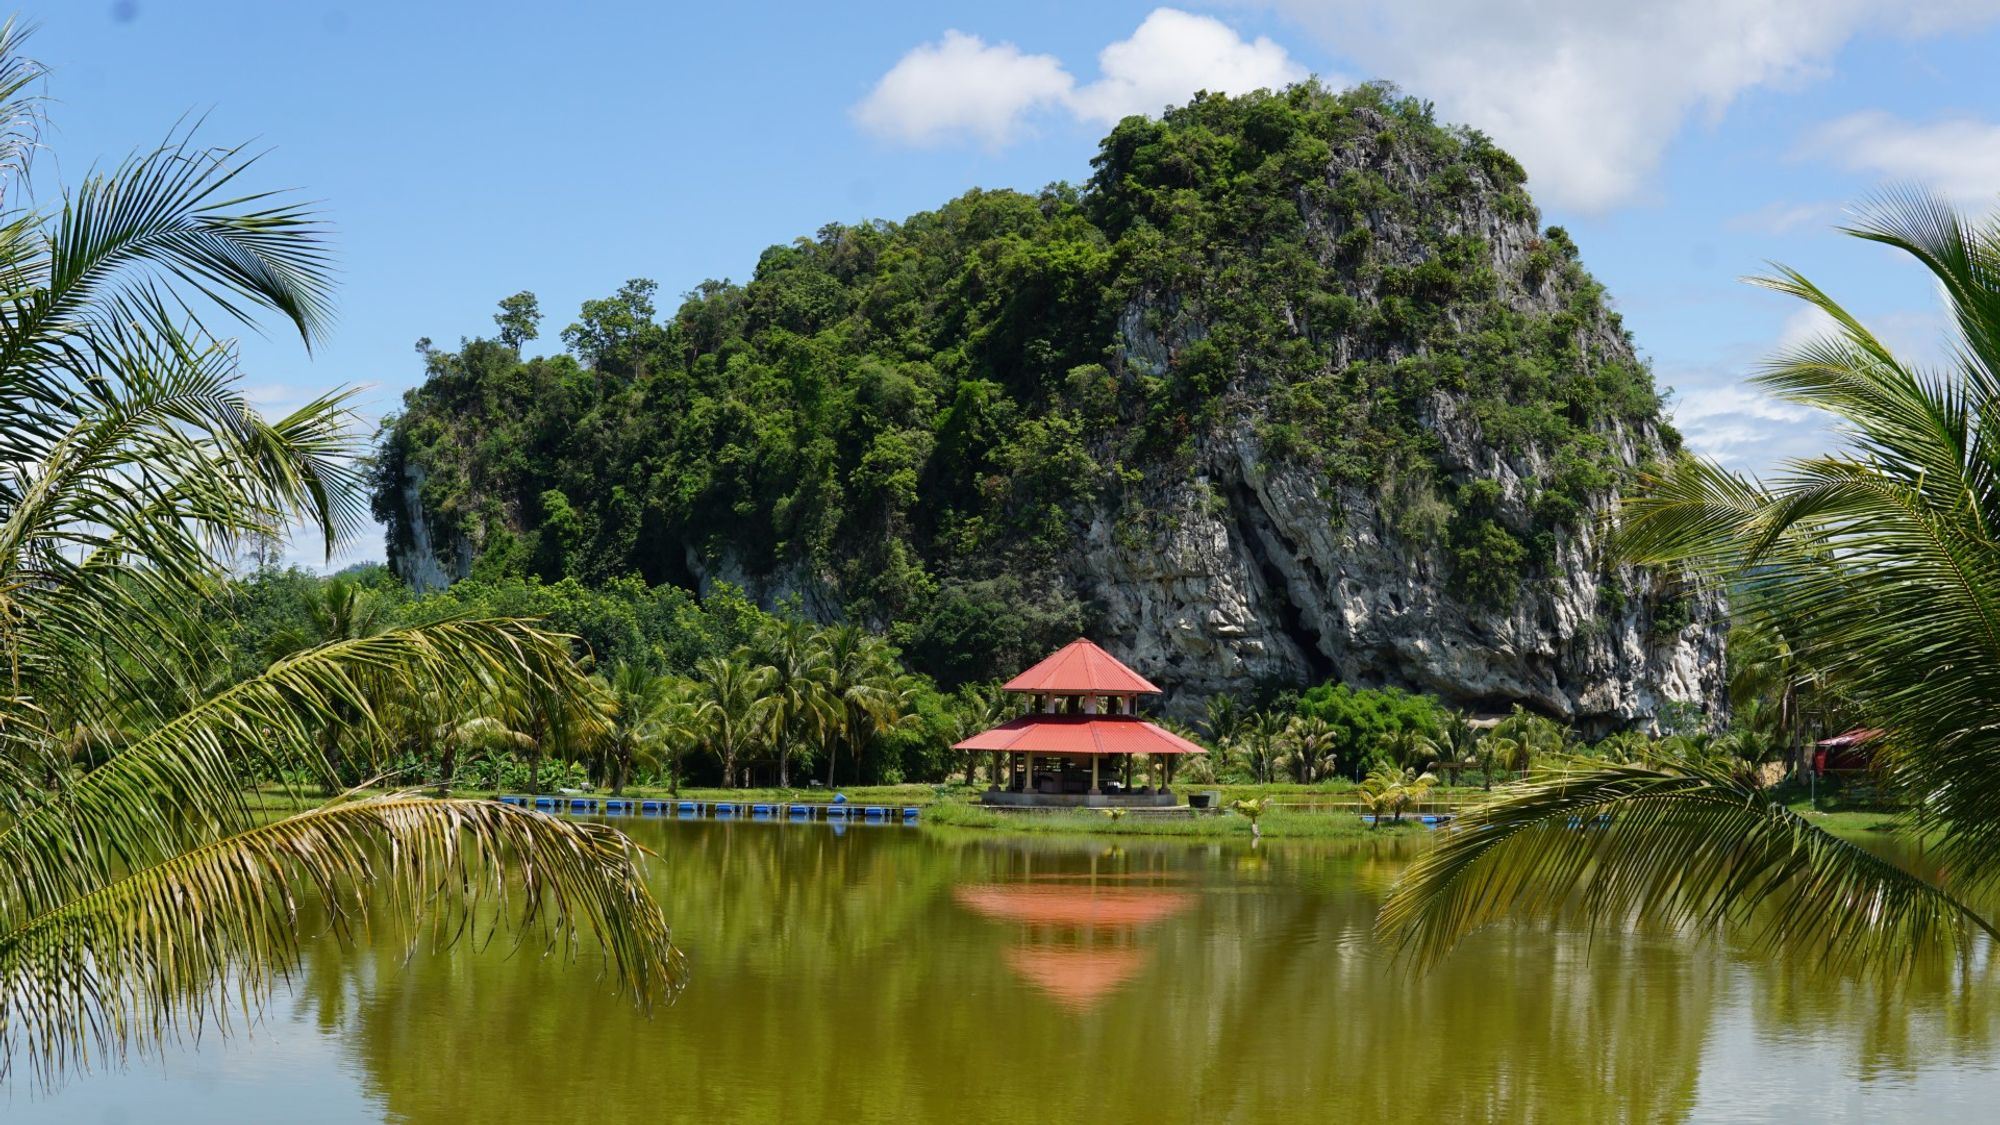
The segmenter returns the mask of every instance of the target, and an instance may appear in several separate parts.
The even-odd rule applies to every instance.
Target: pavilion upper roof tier
[[[1010,692],[1064,696],[1134,696],[1159,693],[1161,689],[1089,640],[1079,639],[1067,645],[1003,685]]]

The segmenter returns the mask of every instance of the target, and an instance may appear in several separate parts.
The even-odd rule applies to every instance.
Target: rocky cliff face
[[[1437,542],[1413,541],[1398,531],[1379,491],[1329,487],[1313,472],[1265,461],[1252,424],[1240,418],[1202,443],[1202,474],[1187,481],[1161,482],[1149,490],[1147,530],[1133,536],[1108,512],[1091,518],[1070,563],[1079,592],[1101,614],[1095,636],[1174,693],[1170,709],[1190,714],[1209,693],[1239,691],[1248,683],[1340,681],[1429,692],[1475,712],[1499,712],[1517,703],[1597,732],[1652,723],[1675,701],[1722,714],[1722,634],[1715,624],[1721,608],[1713,594],[1670,589],[1670,580],[1630,568],[1606,569],[1601,533],[1591,528],[1563,537],[1555,564],[1507,607],[1486,611],[1447,594],[1448,565]],[[1517,465],[1482,448],[1462,429],[1451,443],[1469,471],[1504,480],[1511,500],[1520,502],[1522,479],[1533,475],[1532,457]],[[1688,625],[1662,631],[1649,608],[1669,598],[1691,598]],[[1612,582],[1632,592],[1622,608],[1607,614],[1601,591]]]
[[[1082,628],[1170,691],[1167,708],[1187,716],[1212,692],[1329,680],[1430,692],[1476,713],[1523,705],[1595,732],[1654,723],[1675,703],[1723,716],[1721,603],[1683,577],[1618,566],[1603,540],[1620,491],[1677,451],[1643,364],[1563,231],[1541,228],[1518,166],[1480,136],[1433,123],[1427,107],[1378,89],[1299,89],[1238,99],[1200,99],[1157,122],[1126,121],[1106,139],[1088,189],[1031,196],[978,192],[902,224],[838,229],[768,252],[753,282],[694,294],[671,324],[605,329],[585,371],[473,341],[459,354],[431,353],[432,376],[392,435],[376,497],[399,572],[420,585],[464,577],[479,557],[506,555],[543,576],[639,574],[703,588],[722,580],[825,619],[854,615],[931,651],[930,671],[1021,607],[1042,608],[1041,632]],[[938,608],[953,587],[978,591],[945,612]],[[1016,648],[1064,639],[1013,633]]]
[[[1395,476],[1361,485],[1335,483],[1310,457],[1272,453],[1260,435],[1273,417],[1268,380],[1253,367],[1240,372],[1221,418],[1199,436],[1191,473],[1151,475],[1140,501],[1090,512],[1069,567],[1081,595],[1101,612],[1099,637],[1177,695],[1170,707],[1188,713],[1202,697],[1255,681],[1314,682],[1327,679],[1429,692],[1478,713],[1522,705],[1597,732],[1653,724],[1673,703],[1699,708],[1714,722],[1725,713],[1721,598],[1685,579],[1614,564],[1604,543],[1618,484],[1595,489],[1506,605],[1482,604],[1451,592],[1454,565],[1442,528],[1409,518],[1408,506],[1434,502],[1434,487],[1481,480],[1498,484],[1498,521],[1509,527],[1528,527],[1537,491],[1553,477],[1552,451],[1535,442],[1501,442],[1486,436],[1467,397],[1440,388],[1424,396],[1418,416],[1433,445],[1434,481],[1399,490]],[[1371,141],[1336,151],[1324,174],[1331,185],[1358,171],[1378,177],[1410,207],[1343,218],[1307,208],[1310,242],[1323,265],[1337,265],[1342,237],[1363,226],[1377,266],[1415,268],[1431,258],[1440,237],[1471,236],[1490,249],[1500,302],[1530,321],[1558,316],[1573,300],[1580,275],[1552,275],[1543,263],[1549,243],[1529,215],[1509,215],[1501,194],[1483,177],[1439,201],[1439,163]],[[1121,359],[1136,374],[1163,369],[1204,327],[1181,314],[1189,295],[1167,291],[1134,300],[1119,319]],[[1604,419],[1591,426],[1603,458],[1622,479],[1669,454],[1657,423]],[[1575,354],[1586,365],[1640,363],[1614,318],[1600,314],[1581,327]],[[1336,270],[1346,294],[1366,303],[1381,301],[1380,272]],[[1421,344],[1370,356],[1380,362],[1441,350]],[[1347,339],[1327,350],[1352,355]]]

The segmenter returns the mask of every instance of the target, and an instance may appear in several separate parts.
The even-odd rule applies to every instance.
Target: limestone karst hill
[[[914,665],[951,682],[1014,667],[1085,630],[1190,706],[1212,691],[1332,678],[1428,691],[1475,711],[1521,704],[1598,730],[1648,721],[1670,702],[1716,703],[1722,674],[1717,600],[1680,577],[1616,566],[1605,546],[1603,517],[1643,470],[1678,454],[1648,370],[1563,230],[1542,228],[1519,165],[1479,134],[1434,122],[1428,106],[1376,85],[1335,93],[1310,83],[1277,93],[1200,98],[1155,120],[1128,118],[1103,141],[1085,186],[974,192],[901,222],[834,226],[764,253],[749,283],[706,282],[662,319],[650,283],[632,282],[561,333],[569,354],[523,359],[532,321],[510,316],[498,337],[427,352],[427,378],[386,425],[376,500],[396,569],[419,584],[501,573],[741,585],[763,600],[889,628]]]

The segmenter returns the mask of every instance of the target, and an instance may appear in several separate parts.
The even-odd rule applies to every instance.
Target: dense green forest
[[[374,511],[388,526],[391,563],[414,574],[420,530],[453,578],[699,586],[716,575],[789,575],[815,616],[852,619],[887,632],[909,660],[949,686],[1008,673],[1088,627],[1091,610],[1059,574],[1084,512],[1143,519],[1148,481],[1195,475],[1200,437],[1226,421],[1253,417],[1266,457],[1307,463],[1328,482],[1399,488],[1404,532],[1443,543],[1454,597],[1501,607],[1553,557],[1557,537],[1633,470],[1604,440],[1607,426],[1653,427],[1673,449],[1648,369],[1629,357],[1630,345],[1563,230],[1551,227],[1503,260],[1488,236],[1537,220],[1518,164],[1479,133],[1436,123],[1428,105],[1373,84],[1338,93],[1307,83],[1279,93],[1201,97],[1158,120],[1128,118],[1104,138],[1086,185],[1054,184],[1037,194],[977,190],[899,223],[836,224],[763,254],[749,283],[705,282],[662,317],[652,281],[632,280],[560,331],[564,354],[527,355],[542,322],[531,292],[502,301],[497,333],[448,349],[421,342],[425,379],[383,425]],[[1547,464],[1525,504],[1502,504],[1497,485],[1445,467],[1427,403],[1441,390],[1466,403],[1487,446],[1536,450]],[[1134,337],[1163,341],[1161,354],[1141,355]],[[1401,169],[1396,187],[1375,166]]]
[[[786,606],[767,613],[725,583],[700,600],[679,587],[624,577],[592,588],[571,577],[549,584],[536,577],[473,578],[421,595],[377,563],[325,578],[299,569],[259,569],[231,580],[203,615],[184,624],[179,642],[194,659],[189,671],[221,691],[300,653],[441,622],[530,619],[564,637],[587,680],[572,700],[473,690],[453,700],[382,683],[370,703],[375,720],[329,736],[323,751],[346,784],[431,785],[468,791],[547,791],[551,788],[763,784],[985,781],[990,756],[954,752],[951,743],[1017,715],[1023,701],[988,682],[943,689],[880,637],[852,625],[817,626]],[[1508,779],[1553,756],[1584,753],[1627,763],[1678,752],[1752,769],[1784,749],[1775,732],[1761,728],[1710,738],[1691,714],[1663,742],[1623,733],[1590,745],[1572,728],[1523,712],[1477,724],[1428,695],[1324,683],[1302,691],[1267,685],[1262,692],[1211,696],[1197,722],[1167,724],[1212,751],[1182,763],[1177,778],[1186,783],[1320,784],[1434,774],[1451,781]],[[110,737],[80,739],[66,768],[88,768],[118,743]],[[1770,663],[1753,655],[1742,666],[1752,672]]]

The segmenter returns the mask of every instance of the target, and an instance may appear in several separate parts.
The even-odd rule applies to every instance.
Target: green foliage
[[[1587,912],[1596,921],[1718,928],[1833,968],[1859,963],[1899,972],[1952,955],[1961,960],[1999,933],[1981,910],[2000,868],[2000,723],[2000,551],[1995,418],[2000,398],[2000,219],[1963,215],[1935,196],[1890,194],[1856,215],[1847,233],[1909,254],[1934,276],[1958,345],[1946,370],[1913,367],[1829,295],[1790,269],[1758,283],[1808,303],[1829,322],[1829,332],[1777,355],[1758,382],[1780,398],[1827,413],[1844,439],[1837,454],[1792,460],[1768,483],[1690,457],[1677,460],[1627,503],[1618,546],[1631,564],[1703,568],[1731,590],[1732,609],[1748,627],[1731,647],[1751,664],[1730,687],[1746,705],[1733,728],[1714,738],[1683,714],[1644,765],[1572,764],[1533,778],[1473,814],[1404,877],[1382,911],[1382,930],[1427,962],[1443,955],[1469,932],[1506,916]],[[1917,874],[1837,839],[1762,793],[1756,768],[1796,733],[1802,685],[1823,715],[1849,714],[1883,731],[1876,754],[1883,781],[1907,798],[1912,819],[1935,838],[1934,865]],[[1654,606],[1656,629],[1677,629],[1683,617],[1672,596]]]
[[[1501,605],[1619,473],[1596,428],[1658,418],[1649,371],[1602,344],[1623,334],[1564,232],[1551,227],[1525,271],[1466,230],[1465,213],[1490,201],[1519,222],[1533,222],[1519,166],[1479,133],[1438,125],[1427,105],[1375,84],[1335,94],[1311,82],[1276,93],[1200,97],[1158,119],[1127,118],[1102,141],[1087,186],[1053,185],[1037,194],[977,190],[898,223],[835,224],[763,254],[748,282],[705,281],[664,315],[643,278],[584,306],[562,337],[570,355],[522,358],[538,310],[527,293],[503,301],[498,338],[422,350],[426,378],[384,427],[373,500],[400,566],[415,547],[404,492],[417,496],[433,548],[449,557],[466,543],[481,581],[639,578],[691,587],[718,572],[811,574],[851,618],[885,629],[948,685],[999,676],[1082,623],[1058,562],[1087,521],[1105,514],[1128,540],[1145,535],[1144,483],[1190,476],[1205,435],[1247,413],[1272,459],[1306,464],[1336,483],[1381,482],[1387,466],[1424,483],[1431,501],[1410,512],[1411,533],[1449,540],[1461,596]],[[1556,469],[1523,504],[1481,513],[1447,502],[1466,470],[1442,459],[1437,396],[1450,395],[1486,445],[1540,450]]]
[[[1295,709],[1298,717],[1323,722],[1332,732],[1332,753],[1355,778],[1366,774],[1373,765],[1385,759],[1385,740],[1408,731],[1433,740],[1444,737],[1447,714],[1437,700],[1429,696],[1408,693],[1400,689],[1356,689],[1341,683],[1316,686],[1299,696]]]
[[[522,622],[460,619],[398,626],[365,575],[311,584],[275,574],[251,597],[228,597],[229,547],[270,542],[301,526],[336,546],[361,525],[359,447],[346,394],[334,393],[272,420],[245,397],[232,331],[268,314],[309,344],[321,340],[331,314],[333,265],[315,212],[278,196],[241,193],[242,151],[199,146],[188,132],[70,185],[47,181],[48,211],[29,187],[26,154],[41,147],[40,68],[21,54],[21,31],[10,22],[0,35],[0,375],[0,672],[0,1033],[0,1077],[28,1073],[45,1081],[146,1050],[193,1028],[229,1029],[261,1007],[299,960],[302,915],[349,933],[375,908],[421,924],[436,938],[513,926],[530,946],[601,949],[603,970],[646,1002],[672,998],[684,966],[638,870],[639,853],[619,832],[484,802],[395,795],[345,799],[274,820],[244,801],[244,784],[259,775],[297,776],[324,785],[438,734],[435,705],[481,693],[585,694],[562,641]]]

